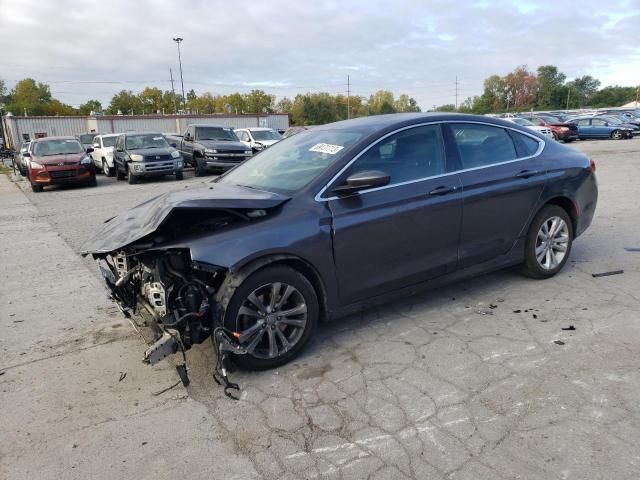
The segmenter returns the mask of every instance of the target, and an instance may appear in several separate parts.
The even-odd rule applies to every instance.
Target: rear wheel
[[[226,328],[236,333],[239,342],[247,350],[247,354],[234,356],[235,363],[244,368],[252,370],[263,370],[281,366],[297,356],[311,337],[316,328],[319,315],[318,299],[315,290],[307,278],[294,269],[284,266],[273,266],[261,269],[248,277],[233,293],[225,312],[224,323]]]
[[[615,140],[620,140],[624,138],[624,133],[620,130],[615,130],[611,133],[610,137]]]
[[[523,267],[523,274],[538,279],[548,278],[558,273],[568,260],[573,240],[573,228],[570,217],[564,209],[555,205],[547,205],[535,216],[530,226],[525,245],[525,263]]]

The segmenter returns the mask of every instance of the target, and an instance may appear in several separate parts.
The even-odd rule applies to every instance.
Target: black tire
[[[564,140],[564,143],[570,143],[574,141],[576,139],[568,139]]]
[[[184,176],[183,177],[183,172],[176,172],[175,175],[176,180],[183,180]]]
[[[88,183],[88,186],[91,187],[97,187],[97,179],[95,175],[94,175]]]
[[[123,171],[117,166],[119,165],[115,164],[116,173],[116,177],[118,181],[121,181],[125,179],[125,175]]]
[[[610,134],[610,138],[616,140],[621,140],[625,138],[625,134],[620,130],[615,130]]]
[[[194,156],[194,174],[196,177],[200,177],[205,175],[206,171],[203,163],[203,159],[200,157]]]
[[[522,273],[532,278],[539,279],[544,279],[549,278],[557,274],[565,265],[570,255],[573,241],[573,226],[570,217],[564,209],[556,205],[546,205],[537,213],[530,225],[525,244],[525,261],[522,267]],[[565,247],[563,252],[555,251],[555,248],[544,248],[545,244],[553,245],[556,243],[552,240],[542,240],[538,237],[544,224],[548,227],[554,218],[558,218],[562,220],[566,226],[566,240],[564,240],[565,236],[557,237],[564,239],[560,243]],[[559,253],[564,253],[561,259],[553,267],[553,262],[545,268],[538,259],[536,248],[537,249],[550,250],[549,255],[555,256]]]
[[[293,287],[295,293],[289,295],[289,299],[280,307],[286,310],[296,303],[287,303],[294,300],[301,303],[302,307],[306,307],[306,321],[303,327],[298,329],[284,325],[277,326],[271,324],[271,333],[268,326],[263,327],[264,333],[259,333],[250,339],[254,339],[259,335],[261,339],[256,348],[256,354],[234,355],[233,360],[240,367],[250,370],[265,370],[278,367],[290,361],[298,355],[311,338],[317,326],[319,315],[318,297],[312,285],[306,277],[297,271],[289,267],[280,265],[266,267],[255,272],[245,279],[235,290],[225,292],[224,297],[230,297],[224,316],[224,327],[234,332],[246,331],[252,321],[252,317],[239,315],[239,311],[248,300],[248,296],[253,292],[262,288],[270,289],[269,285],[276,283],[281,283],[282,299],[288,286]],[[285,336],[289,334],[295,336],[296,340],[289,349],[285,349],[273,358],[261,358],[259,349],[267,347],[270,336],[278,337],[276,329],[280,329]],[[268,322],[271,315],[273,322],[282,317],[276,317],[280,310],[273,310],[272,314],[255,321]],[[281,340],[273,342],[283,344]],[[241,322],[249,322],[242,326]]]
[[[102,166],[103,174],[108,177],[113,177],[114,173],[112,168],[109,167],[105,159],[103,159],[102,164]]]
[[[127,168],[127,182],[131,185],[136,184],[138,180],[136,176],[134,174],[131,168]]]
[[[33,192],[38,193],[43,192],[44,187],[42,186],[44,185],[33,184],[32,182],[31,187]]]

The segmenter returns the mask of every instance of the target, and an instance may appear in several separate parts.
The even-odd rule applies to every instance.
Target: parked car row
[[[640,112],[634,110],[628,111],[611,109],[607,110],[587,112],[578,115],[561,112],[541,112],[506,115],[504,119],[538,131],[547,136],[550,129],[553,138],[559,141],[568,142],[576,140],[604,138],[619,140],[631,138],[636,135],[640,134]]]
[[[134,184],[141,178],[174,175],[177,180],[182,180],[185,164],[193,166],[197,177],[209,172],[220,173],[232,168],[282,139],[281,133],[269,128],[241,128],[235,130],[229,127],[214,125],[194,124],[189,126],[183,135],[173,135],[156,132],[133,132],[109,134],[91,133],[80,134],[76,137],[50,137],[24,142],[16,155],[15,162],[21,174],[29,179],[34,192],[41,192],[46,185],[84,183],[91,186],[97,185],[96,174],[99,170],[109,177],[115,176],[119,180],[127,179],[128,183]]]

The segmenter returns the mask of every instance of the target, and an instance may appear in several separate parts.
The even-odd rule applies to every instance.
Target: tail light
[[[590,159],[590,169],[592,173],[595,173],[596,169],[596,164],[594,160],[592,159]]]

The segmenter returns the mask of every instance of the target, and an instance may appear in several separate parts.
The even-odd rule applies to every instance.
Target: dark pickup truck
[[[166,136],[167,140],[173,144],[181,153],[186,163],[191,164],[195,169],[195,175],[200,176],[209,171],[219,172],[227,170],[236,166],[252,156],[252,150],[240,142],[232,128],[223,126],[200,124],[192,124],[187,127],[184,135]]]

